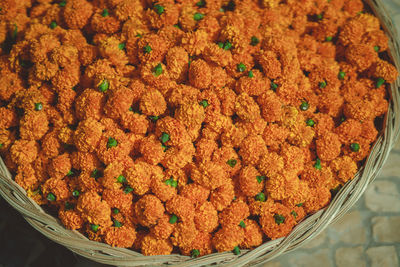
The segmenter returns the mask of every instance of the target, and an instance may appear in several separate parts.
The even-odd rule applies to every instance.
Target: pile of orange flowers
[[[286,236],[296,224],[307,215],[323,208],[330,202],[333,192],[353,177],[367,156],[378,133],[376,122],[385,115],[388,107],[387,85],[397,78],[396,68],[387,61],[388,40],[376,17],[366,12],[362,0],[158,0],[0,0],[0,154],[17,182],[38,203],[58,212],[61,221],[67,228],[79,230],[90,239],[119,247],[132,248],[146,255],[179,253],[196,257],[214,252],[233,251],[236,255],[243,249],[251,249],[268,240]]]

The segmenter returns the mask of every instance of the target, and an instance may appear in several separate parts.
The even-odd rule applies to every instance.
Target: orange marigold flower
[[[177,189],[169,184],[166,183],[170,183],[166,181],[171,181],[171,177],[174,181],[175,180],[173,176],[172,176],[167,179],[162,178],[166,180],[153,179],[151,182],[151,189],[154,194],[162,201],[165,202],[169,200],[177,195]]]
[[[74,143],[78,149],[83,152],[93,152],[97,147],[99,143],[104,128],[101,123],[93,119],[89,118],[80,122],[77,129],[74,134]]]
[[[87,171],[92,171],[95,169],[100,167],[100,162],[96,155],[93,153],[89,153],[77,151],[78,152],[73,152],[71,155],[71,161],[73,168],[80,170]]]
[[[244,202],[239,200],[240,201],[235,201],[231,203],[231,205],[224,209],[219,215],[219,221],[222,226],[222,227],[233,226],[239,225],[240,222],[247,218],[250,214],[248,205]]]
[[[15,164],[19,165],[23,165],[31,163],[35,160],[38,154],[39,146],[36,141],[30,140],[31,141],[25,140],[16,140],[10,149],[11,159]]]
[[[353,178],[356,173],[358,169],[356,164],[353,159],[347,156],[337,158],[331,162],[330,166],[335,175],[337,179],[343,183],[344,183]]]
[[[347,119],[340,125],[336,128],[335,127],[334,131],[339,137],[340,142],[346,144],[357,138],[357,137],[361,135],[362,129],[362,125],[359,121],[352,119]]]
[[[16,174],[14,179],[20,186],[26,190],[34,190],[37,186],[39,182],[34,169],[31,164],[27,164],[23,165],[20,165],[17,167]]]
[[[52,193],[55,197],[55,201],[62,201],[67,199],[70,195],[69,189],[67,183],[65,179],[63,180],[55,178],[51,178],[47,180],[46,180],[42,187],[41,187],[43,195],[46,196],[49,201],[51,201],[49,198],[48,194]]]
[[[147,234],[149,235],[144,236],[141,242],[140,248],[142,253],[147,256],[154,255],[168,255],[172,253],[173,247],[169,239],[160,239],[151,234]]]
[[[5,129],[16,126],[18,123],[17,119],[17,115],[15,111],[13,109],[9,109],[5,107],[0,107],[0,128]]]
[[[299,186],[299,178],[289,169],[288,171],[270,177],[265,184],[265,189],[269,196],[275,200],[282,200],[296,194],[298,190]]]
[[[193,221],[193,220],[195,213],[194,205],[191,200],[185,197],[178,195],[173,198],[167,201],[166,205],[166,210],[171,214],[175,214],[181,222],[189,222]]]
[[[48,172],[51,177],[55,178],[60,179],[64,177],[68,174],[72,167],[70,157],[68,153],[64,153],[64,154],[58,156],[52,159],[48,167]]]
[[[203,122],[205,118],[205,114],[204,107],[195,101],[194,103],[186,103],[180,106],[175,112],[175,117],[184,125],[189,129],[192,128],[200,127]]]
[[[232,251],[238,245],[243,242],[244,238],[244,229],[237,225],[226,225],[226,226],[217,231],[213,236],[212,241],[212,243],[215,248],[218,252]]]
[[[106,243],[114,247],[118,247],[127,248],[132,247],[136,237],[136,232],[134,228],[130,226],[124,225],[120,226],[122,227],[111,227],[107,229],[106,230],[104,238],[105,243]]]
[[[138,42],[138,57],[142,63],[151,62],[162,62],[164,58],[168,51],[167,41],[163,38],[156,34],[145,34]]]
[[[314,164],[307,164],[301,174],[301,178],[303,181],[307,181],[310,187],[313,188],[322,186],[327,187],[329,187],[334,184],[333,178],[334,180],[333,174],[331,170],[326,164],[322,164],[322,168],[320,169],[315,167],[315,163],[311,162]]]
[[[184,81],[186,78],[187,73],[189,68],[189,56],[185,49],[181,47],[177,46],[168,50],[168,51],[165,58],[169,74],[171,78],[171,79],[175,80],[180,83]]]
[[[134,212],[137,217],[136,218],[140,224],[147,227],[150,226],[155,225],[158,221],[158,220],[162,218],[165,210],[163,205],[160,200],[156,197],[152,195],[145,195],[137,201],[134,206]]]
[[[243,168],[242,169],[239,175],[239,182],[241,191],[247,196],[252,197],[250,196],[254,196],[260,192],[264,187],[264,185],[266,177],[261,175],[258,171],[254,166],[247,166]]]
[[[205,162],[211,160],[211,157],[213,153],[218,147],[217,143],[213,140],[208,139],[204,138],[202,138],[198,140],[195,145],[196,149],[196,153],[195,156],[197,161],[200,162]]]
[[[48,126],[48,122],[46,113],[42,111],[35,111],[27,114],[21,119],[20,124],[20,135],[22,139],[31,140],[39,140],[45,135],[49,128]]]
[[[319,187],[314,190],[310,190],[310,196],[307,201],[304,202],[304,208],[307,213],[312,213],[319,210],[327,205],[331,199],[331,194],[328,188],[324,187]]]
[[[92,30],[98,33],[111,34],[117,32],[120,28],[120,23],[115,17],[111,16],[102,16],[103,10],[97,10],[91,17],[90,23]]]
[[[228,179],[227,173],[221,165],[211,162],[207,162],[203,163],[200,163],[198,167],[192,169],[191,174],[192,180],[201,185],[209,189],[213,190],[225,184]]]
[[[160,239],[165,239],[169,238],[172,233],[174,229],[175,225],[169,222],[170,218],[171,217],[166,214],[164,214],[162,218],[159,219],[156,225],[150,228],[150,233],[156,237]]]
[[[201,256],[206,255],[212,253],[213,249],[211,241],[212,235],[208,233],[204,232],[197,232],[197,234],[191,245],[186,247],[182,248],[181,249],[182,254],[186,255],[191,256],[194,250],[198,250],[200,254],[198,255]]]
[[[341,143],[338,135],[334,133],[330,132],[332,133],[327,133],[316,140],[316,148],[318,156],[321,160],[326,161],[330,161],[334,159],[339,156],[342,143]]]
[[[174,25],[178,23],[179,13],[180,10],[178,6],[172,1],[167,0],[163,0],[156,3],[160,6],[163,7],[163,12],[164,13],[160,14],[157,13],[155,8],[147,10],[146,14],[150,24],[153,28],[157,28],[157,29],[170,25]]]
[[[228,182],[217,188],[211,192],[210,197],[210,201],[218,211],[222,211],[224,209],[228,206],[229,206],[233,199],[235,195],[233,183],[229,180]]]
[[[202,53],[206,47],[208,42],[208,35],[206,31],[202,30],[197,30],[197,31],[185,33],[182,38],[181,43],[182,41],[182,45],[190,55],[198,55]]]
[[[134,193],[138,195],[143,195],[150,189],[151,179],[151,165],[145,162],[141,161],[136,161],[138,162],[135,162],[134,166],[126,170],[126,178],[127,182],[132,188]]]
[[[252,122],[256,120],[256,119],[260,117],[260,108],[254,100],[254,99],[245,93],[239,94],[236,100],[235,110],[237,114],[241,119]]]
[[[140,110],[145,114],[151,116],[158,116],[164,113],[166,109],[166,104],[165,100],[163,96],[158,90],[154,89],[153,90],[149,90],[143,94],[143,95],[140,101]]]
[[[216,44],[208,44],[204,49],[204,50],[202,54],[205,60],[213,62],[213,63],[219,65],[217,66],[225,67],[231,63],[232,59],[232,55],[231,51],[223,49],[222,49]]]
[[[212,76],[211,75],[211,70],[209,66],[204,60],[199,59],[192,62],[191,62],[189,70],[189,80],[191,85],[200,89],[204,89],[208,87],[210,85]]]
[[[243,222],[245,226],[243,230],[244,230],[244,238],[243,242],[240,243],[240,247],[243,248],[248,249],[261,245],[263,240],[263,233],[261,229],[261,228],[256,221],[248,219],[247,219],[243,221]]]
[[[273,209],[269,211],[264,211],[261,215],[260,220],[260,224],[264,233],[271,239],[276,239],[280,237],[286,236],[292,229],[296,223],[293,217],[290,213],[290,209],[282,205],[283,204],[276,203]]]
[[[193,242],[196,237],[198,232],[193,221],[190,221],[186,222],[179,222],[175,227],[170,239],[173,245],[178,247],[183,248],[190,246]]]
[[[374,63],[371,67],[371,71],[370,71],[373,77],[382,78],[388,83],[392,83],[396,80],[398,76],[398,72],[395,66],[394,66],[388,62],[383,60],[378,60],[378,61]]]
[[[257,165],[259,161],[261,156],[265,154],[267,150],[265,143],[263,139],[260,135],[252,135],[254,136],[249,136],[245,138],[242,142],[240,146],[240,149],[238,153],[241,157],[243,164],[250,165]]]
[[[48,133],[43,137],[41,141],[41,145],[42,153],[49,158],[52,158],[58,156],[62,150],[61,142],[60,141],[57,137],[57,132],[53,131]]]
[[[64,210],[60,209],[58,215],[63,225],[68,229],[75,230],[79,229],[83,227],[84,221],[80,214],[77,211],[73,210]]]
[[[363,71],[369,68],[372,64],[378,60],[378,56],[373,47],[368,45],[363,44],[359,44],[357,45],[351,45],[346,49],[345,53],[346,59],[347,59],[349,63],[358,68],[359,71]]]
[[[183,196],[188,199],[191,200],[195,207],[199,207],[201,205],[205,202],[206,202],[210,194],[210,190],[200,185],[195,183],[191,183],[184,186],[179,192],[181,196]]]
[[[70,2],[69,0],[63,10],[63,14],[64,20],[67,26],[72,29],[82,29],[88,22],[93,12],[93,7],[91,3],[84,0],[71,0]]]
[[[140,142],[139,151],[146,162],[150,164],[155,165],[161,162],[164,157],[164,150],[162,146],[160,141],[154,135],[150,135],[150,136],[143,138]]]
[[[209,202],[207,201],[202,204],[198,206],[195,212],[194,220],[197,230],[204,232],[210,233],[214,231],[218,226],[218,215],[217,211],[214,206]]]
[[[98,157],[104,164],[109,164],[114,161],[122,160],[128,156],[133,147],[134,143],[129,137],[133,137],[126,134],[121,130],[117,127],[113,126],[114,122],[109,127],[105,126],[107,130],[103,132],[97,147],[96,153]],[[110,128],[114,127],[113,129]]]
[[[111,216],[111,210],[107,202],[101,200],[101,197],[95,192],[86,192],[79,197],[78,202],[76,208],[80,213],[84,220],[92,224],[97,224],[101,227],[108,227],[112,225]]]

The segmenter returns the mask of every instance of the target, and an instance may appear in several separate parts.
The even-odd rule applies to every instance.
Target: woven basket
[[[196,259],[180,255],[154,256],[144,256],[137,252],[128,249],[114,248],[106,244],[92,241],[77,231],[65,229],[59,220],[49,215],[31,199],[27,197],[24,189],[14,182],[10,173],[0,157],[0,193],[3,198],[22,214],[27,222],[50,239],[64,246],[78,254],[101,263],[122,266],[141,266],[145,265],[158,266],[162,265],[187,266],[203,266],[207,265],[232,266],[251,266],[264,263],[282,254],[293,250],[301,246],[319,234],[331,223],[343,216],[361,196],[368,186],[376,177],[388,156],[391,149],[400,133],[400,78],[390,86],[390,100],[388,112],[384,120],[384,128],[373,147],[364,165],[356,175],[354,179],[345,184],[327,207],[306,218],[294,228],[287,237],[267,242],[252,250],[243,250],[239,256],[230,252],[210,254]],[[393,23],[383,5],[381,0],[367,0],[367,2],[380,21],[389,38],[389,48],[391,52],[391,58],[396,67],[400,70],[400,41]]]

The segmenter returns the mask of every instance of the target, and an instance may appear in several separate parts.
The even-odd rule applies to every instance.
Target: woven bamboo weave
[[[390,100],[388,112],[384,120],[384,128],[375,143],[364,165],[356,175],[354,179],[345,184],[327,207],[306,218],[294,228],[287,237],[267,242],[252,250],[243,250],[239,256],[230,252],[210,254],[196,259],[180,255],[154,256],[144,256],[137,252],[128,249],[114,248],[106,244],[91,241],[79,232],[65,229],[59,220],[49,215],[31,199],[26,196],[26,192],[18,184],[14,182],[2,159],[0,157],[0,195],[17,210],[21,213],[30,225],[50,239],[64,246],[78,254],[101,263],[122,266],[154,266],[171,265],[183,267],[189,266],[193,267],[210,265],[227,266],[255,266],[271,260],[284,253],[289,252],[301,246],[316,236],[329,225],[344,215],[361,196],[368,186],[376,177],[388,156],[391,149],[398,137],[400,132],[400,78],[390,86]],[[389,38],[390,56],[397,69],[400,69],[400,40],[392,20],[388,15],[381,0],[367,0],[366,2],[379,19]]]

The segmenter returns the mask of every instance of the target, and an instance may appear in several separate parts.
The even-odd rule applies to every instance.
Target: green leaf
[[[285,222],[285,217],[283,215],[275,214],[274,217],[275,221],[279,226],[280,224]]]
[[[97,224],[91,224],[90,226],[92,231],[95,232],[97,232],[99,228],[99,225]]]
[[[253,46],[257,46],[255,45],[259,44],[260,40],[255,36],[252,36],[251,38],[251,42],[249,43]]]
[[[193,17],[195,21],[199,21],[203,19],[204,18],[204,14],[200,13],[195,13]]]
[[[196,258],[200,255],[200,251],[197,249],[193,249],[191,252],[191,256],[192,258]]]
[[[98,88],[99,88],[99,91],[104,93],[105,92],[109,89],[109,84],[108,80],[104,79],[101,83]]]
[[[379,88],[386,82],[385,79],[384,79],[380,77],[380,78],[377,79],[376,84],[376,88]]]
[[[159,64],[155,66],[153,71],[153,75],[157,77],[163,73],[163,69],[161,63],[159,63]]]
[[[264,176],[256,176],[258,183],[263,183],[261,182],[267,178]]]
[[[169,220],[169,223],[172,224],[176,223],[178,219],[178,217],[174,214],[172,214]]]
[[[56,196],[52,193],[48,193],[47,197],[46,197],[48,201],[52,202],[56,200]]]
[[[154,4],[154,9],[157,14],[160,15],[163,13],[164,13],[164,7],[158,4],[156,4],[155,6]]]
[[[111,137],[110,136],[108,140],[107,147],[108,149],[114,147],[116,147],[118,144],[117,140]]]
[[[258,193],[255,197],[255,200],[262,202],[265,202],[266,201],[266,197],[264,193],[262,192]]]
[[[239,63],[237,66],[237,70],[240,72],[244,72],[246,69],[246,65],[242,63]]]
[[[322,169],[321,160],[318,158],[317,158],[315,163],[314,166],[315,169],[320,170]]]
[[[115,227],[119,228],[123,226],[123,224],[117,220],[115,219],[113,219],[113,223],[114,227]]]
[[[127,182],[126,179],[123,175],[119,175],[117,178],[117,182],[122,184]]]
[[[360,145],[357,143],[351,143],[350,146],[351,151],[356,152],[358,152],[360,149]]]
[[[204,99],[198,103],[203,106],[205,108],[209,106],[209,104],[207,100]]]
[[[169,134],[168,134],[164,132],[163,132],[160,138],[161,141],[164,145],[168,140],[169,142],[170,138]]]
[[[230,159],[226,162],[230,167],[234,168],[237,163],[237,160],[235,159]]]
[[[148,45],[147,45],[143,47],[143,52],[146,54],[150,53],[152,50],[152,48]]]
[[[54,21],[52,21],[49,26],[51,29],[54,29],[58,26],[56,22]]]
[[[108,9],[103,9],[102,13],[101,14],[102,17],[106,17],[109,16],[109,12]]]

